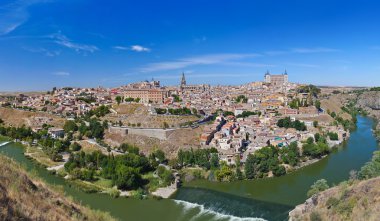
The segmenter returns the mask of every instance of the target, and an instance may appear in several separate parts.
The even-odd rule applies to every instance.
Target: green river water
[[[374,151],[378,148],[376,140],[371,131],[373,123],[372,119],[359,116],[356,131],[352,132],[350,139],[344,144],[323,160],[282,177],[248,181],[239,181],[227,183],[210,182],[203,180],[194,181],[185,185],[177,191],[173,199],[157,200],[139,200],[123,198],[114,199],[104,194],[87,194],[69,185],[62,178],[49,174],[45,169],[23,156],[23,146],[15,144],[10,144],[0,147],[0,153],[7,155],[24,165],[29,170],[33,170],[48,183],[63,186],[66,194],[92,208],[107,211],[113,216],[121,220],[141,220],[145,221],[156,220],[172,221],[189,220],[197,221],[210,220],[287,220],[289,211],[296,205],[305,201],[308,189],[316,180],[324,178],[331,184],[336,184],[348,178],[349,170],[358,169],[370,159]]]

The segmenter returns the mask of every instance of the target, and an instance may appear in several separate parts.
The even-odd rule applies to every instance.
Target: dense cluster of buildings
[[[313,126],[313,119],[324,113],[313,106],[306,106],[295,109],[290,108],[289,103],[295,99],[302,100],[307,99],[308,94],[298,93],[296,89],[299,85],[289,82],[287,71],[280,75],[273,75],[267,72],[262,82],[254,82],[237,86],[212,86],[204,84],[196,85],[188,85],[183,72],[178,86],[167,87],[161,86],[159,81],[146,81],[134,83],[112,89],[100,88],[67,88],[55,89],[47,94],[31,96],[20,95],[15,97],[0,100],[2,105],[6,104],[12,107],[21,108],[27,107],[40,111],[44,111],[65,116],[78,116],[101,105],[114,105],[117,96],[121,97],[121,102],[136,102],[143,103],[153,110],[157,108],[164,109],[187,108],[191,110],[193,114],[203,115],[205,118],[215,113],[220,113],[212,123],[205,125],[200,138],[200,146],[211,147],[217,147],[221,154],[221,159],[233,164],[236,155],[241,155],[243,163],[248,154],[269,144],[281,147],[285,146],[294,141],[300,142],[314,135],[316,130]],[[279,128],[276,124],[279,119],[287,116],[294,120],[301,120],[307,127],[307,131],[297,131],[293,129]],[[341,142],[347,135],[339,125],[334,127],[326,123],[320,122],[320,125],[331,131],[338,133]],[[62,130],[52,129],[51,134],[55,136],[61,136]],[[152,110],[149,114],[156,114]]]

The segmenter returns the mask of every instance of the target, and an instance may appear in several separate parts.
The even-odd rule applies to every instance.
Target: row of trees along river
[[[287,220],[289,211],[297,205],[305,201],[310,186],[318,179],[326,179],[330,185],[337,184],[342,181],[348,179],[350,170],[357,170],[367,162],[377,148],[377,142],[372,133],[373,119],[358,116],[357,128],[351,135],[350,139],[331,154],[318,162],[281,177],[227,182],[210,182],[206,180],[196,180],[186,184],[170,199],[157,200],[153,199],[143,200],[124,198],[113,198],[105,194],[94,194],[84,193],[68,183],[62,178],[51,174],[46,170],[25,157],[23,153],[24,149],[21,145],[13,143],[0,147],[0,153],[7,155],[24,165],[28,170],[32,171],[49,183],[62,186],[66,194],[93,208],[110,212],[113,216],[122,220],[173,220],[252,220]]]

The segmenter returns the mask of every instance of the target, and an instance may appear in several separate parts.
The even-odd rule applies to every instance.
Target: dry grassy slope
[[[112,146],[117,146],[122,143],[126,143],[133,144],[139,147],[141,151],[145,154],[149,154],[156,148],[163,150],[168,158],[172,158],[176,156],[178,151],[180,148],[199,147],[199,137],[203,130],[202,127],[192,129],[191,128],[185,129],[179,129],[174,132],[169,136],[167,140],[160,140],[156,138],[150,138],[145,136],[133,135],[129,134],[124,137],[119,135],[106,133],[105,137],[105,141]]]
[[[141,125],[141,127],[150,128],[162,128],[165,121],[170,126],[177,127],[184,123],[191,121],[195,121],[199,119],[195,116],[185,116],[163,115],[153,115],[149,114],[149,108],[141,104],[122,104],[118,105],[114,105],[113,108],[118,114],[109,114],[102,119],[106,119],[112,122],[117,122],[122,121],[123,125],[133,124],[137,125],[139,122]]]
[[[67,198],[59,191],[54,191],[43,183],[35,179],[31,179],[27,173],[22,169],[20,165],[8,158],[0,155],[0,220],[7,220],[11,221],[15,220],[37,220],[42,221],[49,220],[53,221],[58,220],[62,221],[77,220],[93,220],[97,221],[106,220],[115,220],[107,214],[100,212],[91,210],[75,203]]]
[[[136,110],[139,109],[143,108],[145,106],[142,104],[122,104],[118,105],[116,104],[111,107],[119,114],[131,114],[135,113]]]
[[[12,125],[15,126],[20,126],[24,125],[28,126],[32,126],[28,120],[29,119],[31,119],[35,117],[46,117],[51,118],[54,120],[48,124],[50,124],[57,127],[63,127],[65,121],[63,118],[53,115],[47,113],[39,112],[34,112],[28,111],[18,110],[7,108],[0,108],[0,118],[4,120],[6,124]]]
[[[340,185],[322,192],[309,199],[303,204],[297,206],[294,210],[290,212],[290,220],[295,221],[309,221],[313,215],[318,216],[323,220],[334,221],[376,221],[380,220],[380,177],[368,180],[357,182],[350,186],[346,185]],[[338,201],[336,205],[331,206],[331,198],[336,198]]]
[[[340,115],[343,119],[351,119],[351,115],[347,113],[343,112],[343,111],[341,108],[348,99],[349,98],[348,95],[343,94],[339,94],[337,95],[332,95],[327,99],[322,99],[321,102],[321,107],[326,111],[335,112],[335,113]]]

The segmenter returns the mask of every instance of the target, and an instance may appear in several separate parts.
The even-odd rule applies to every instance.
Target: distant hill
[[[32,179],[19,164],[8,158],[0,155],[0,220],[12,221],[21,220],[28,220],[51,221],[55,220],[66,221],[73,220],[110,221],[114,219],[107,214],[102,212],[90,210],[90,209],[80,205],[65,197],[61,191],[55,190],[43,183],[43,182],[36,179]]]

